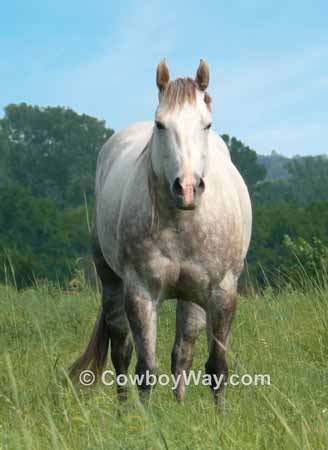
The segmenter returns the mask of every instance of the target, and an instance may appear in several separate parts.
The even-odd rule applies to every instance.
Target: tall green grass
[[[315,288],[297,292],[288,288],[276,295],[269,288],[260,296],[240,298],[228,355],[231,374],[271,374],[271,386],[249,386],[227,387],[226,410],[224,417],[216,417],[209,389],[203,386],[188,386],[185,404],[179,405],[175,403],[169,386],[157,386],[152,395],[149,407],[145,409],[139,402],[135,389],[131,387],[129,400],[122,407],[117,403],[114,387],[99,386],[93,389],[83,390],[67,383],[65,371],[82,350],[87,341],[96,317],[99,301],[97,295],[86,288],[82,293],[68,293],[48,285],[41,285],[35,288],[20,291],[8,286],[0,286],[0,346],[1,362],[0,385],[0,450],[30,450],[65,449],[76,450],[117,449],[126,450],[175,449],[179,450],[232,449],[267,450],[282,449],[328,449],[328,290]],[[160,316],[157,354],[161,373],[169,373],[169,361],[175,326],[174,302],[164,302]],[[207,355],[205,334],[198,340],[193,369],[203,369]]]

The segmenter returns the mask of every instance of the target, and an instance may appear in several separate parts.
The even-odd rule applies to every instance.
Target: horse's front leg
[[[205,366],[206,374],[211,376],[211,386],[215,402],[218,407],[220,413],[223,413],[224,407],[224,389],[228,376],[228,367],[226,357],[229,334],[236,307],[237,277],[236,279],[230,272],[218,287],[213,289],[208,303],[207,322],[207,330],[209,353],[209,357]]]
[[[147,400],[150,392],[154,384],[154,377],[148,375],[156,375],[157,371],[156,358],[155,352],[156,348],[157,303],[148,291],[134,286],[126,288],[125,303],[126,312],[132,332],[137,356],[137,362],[135,372],[139,379],[138,384],[139,393],[142,400]]]
[[[201,307],[194,303],[180,300],[178,300],[176,310],[176,332],[174,344],[171,356],[171,370],[177,383],[176,388],[174,392],[176,399],[180,402],[184,400],[185,392],[185,379],[192,365],[195,342],[200,332],[205,326],[206,322],[205,319],[206,317],[205,312]]]

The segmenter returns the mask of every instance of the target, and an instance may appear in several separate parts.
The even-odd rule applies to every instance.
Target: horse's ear
[[[206,90],[209,84],[209,68],[205,61],[201,58],[200,62],[196,75],[196,82],[198,86],[202,91]]]
[[[169,82],[170,78],[168,69],[166,64],[166,60],[164,58],[159,64],[157,68],[157,75],[156,80],[159,91],[163,91],[166,87]]]

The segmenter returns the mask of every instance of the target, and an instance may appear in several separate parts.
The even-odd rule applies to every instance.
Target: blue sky
[[[155,78],[156,66],[162,57],[166,57],[172,78],[183,75],[194,76],[201,56],[208,62],[211,72],[209,92],[213,99],[213,122],[216,132],[232,134],[263,154],[276,150],[286,155],[327,153],[328,54],[328,3],[322,0],[300,1],[224,1],[133,1],[115,2],[100,0],[28,0],[12,0],[2,3],[0,21],[0,114],[6,104],[24,102],[40,105],[63,105],[105,120],[108,126],[117,129],[137,121],[152,120],[157,101]]]

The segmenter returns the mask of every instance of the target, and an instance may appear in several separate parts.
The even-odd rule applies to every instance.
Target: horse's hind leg
[[[178,299],[176,309],[176,333],[175,340],[171,356],[171,370],[176,380],[180,379],[174,393],[178,401],[183,401],[185,393],[185,377],[188,374],[192,364],[194,348],[195,342],[201,330],[205,327],[206,321],[205,311],[199,306],[193,303],[180,300]]]
[[[72,377],[85,368],[90,368],[97,376],[101,373],[105,365],[107,356],[109,339],[111,343],[111,357],[117,376],[121,374],[126,374],[128,369],[132,353],[132,345],[129,326],[124,307],[123,290],[123,285],[122,281],[112,270],[106,262],[102,254],[100,247],[96,238],[93,239],[93,255],[96,268],[98,274],[102,285],[102,306],[92,335],[89,343],[84,353],[73,365],[71,371]],[[117,386],[119,398],[124,398],[126,395],[126,391],[123,387]]]
[[[236,305],[237,283],[238,277],[229,272],[218,287],[213,290],[211,298],[209,300],[207,315],[207,330],[209,353],[209,357],[205,366],[206,374],[211,375],[211,386],[213,393],[215,402],[219,408],[219,412],[223,412],[224,404],[224,388],[228,375],[228,367],[226,359],[226,355],[229,335],[232,322],[235,313]]]
[[[95,264],[102,286],[102,308],[108,330],[110,340],[111,358],[117,376],[127,373],[131,358],[133,348],[128,321],[125,311],[123,292],[123,282],[113,271],[106,262],[101,251],[98,241],[95,239],[93,245],[93,255]],[[117,386],[117,391],[120,398],[126,398],[126,389],[122,386]]]

